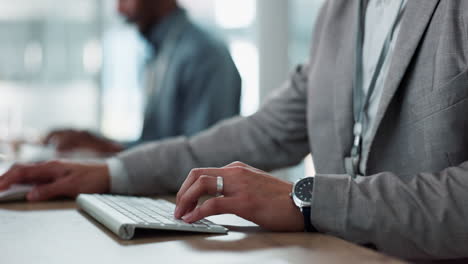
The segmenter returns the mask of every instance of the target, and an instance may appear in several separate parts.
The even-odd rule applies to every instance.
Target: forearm
[[[243,122],[254,122],[249,120],[236,120],[227,121],[220,125],[191,139],[183,137],[176,138],[164,141],[146,144],[131,150],[121,153],[118,157],[123,163],[129,178],[129,193],[140,194],[157,194],[171,192],[176,192],[192,168],[201,167],[220,167],[237,160],[247,162],[259,168],[272,169],[296,163],[308,152],[302,146],[302,153],[295,152],[297,157],[291,156],[280,149],[278,145],[272,144],[262,131],[247,133],[262,135],[261,137],[248,135],[243,137],[231,130],[242,133],[239,129],[230,129],[229,127],[239,127]]]
[[[468,241],[468,229],[465,224],[468,217],[468,164],[467,162],[459,167],[453,167],[436,174],[427,174],[423,173],[402,179],[397,175],[387,172],[367,177],[361,177],[355,180],[346,175],[317,175],[314,188],[314,195],[312,209],[312,222],[320,231],[329,233],[357,243],[372,243],[380,250],[389,254],[406,258],[459,258],[468,256],[466,245]]]

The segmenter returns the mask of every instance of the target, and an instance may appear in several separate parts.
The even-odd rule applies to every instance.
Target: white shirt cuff
[[[110,189],[111,193],[124,194],[129,194],[129,177],[127,172],[122,162],[122,161],[117,158],[113,157],[106,160],[107,165],[109,169],[110,177]]]

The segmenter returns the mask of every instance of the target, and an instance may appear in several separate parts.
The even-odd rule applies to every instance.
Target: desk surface
[[[70,263],[217,263],[306,263],[402,263],[391,258],[333,237],[319,234],[291,233],[275,233],[264,231],[252,223],[232,215],[215,216],[209,219],[226,226],[231,230],[228,235],[214,235],[153,231],[136,232],[136,239],[129,241],[120,240],[112,233],[82,212],[77,210],[74,201],[56,201],[44,203],[30,203],[0,204],[0,258],[2,263]]]

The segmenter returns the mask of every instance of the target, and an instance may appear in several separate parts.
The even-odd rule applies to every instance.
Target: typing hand
[[[299,209],[295,206],[289,195],[292,189],[292,184],[273,177],[262,171],[239,162],[236,162],[222,168],[214,168],[196,169],[192,170],[181,188],[177,196],[177,207],[175,213],[176,218],[181,218],[186,222],[191,223],[199,220],[211,215],[223,214],[227,213],[234,214],[251,221],[267,229],[278,231],[302,231],[304,228],[304,222],[302,214]],[[212,198],[204,202],[201,206],[197,207],[199,198],[205,195],[215,195],[217,192],[217,176],[223,177],[223,196]]]
[[[105,154],[110,154],[119,152],[123,150],[123,147],[116,143],[106,139],[97,136],[91,133],[86,131],[68,130],[58,130],[50,133],[44,138],[43,143],[46,145],[50,144],[55,146],[58,151],[62,152],[66,152],[79,150],[84,149],[90,150],[98,153]]]
[[[104,193],[109,191],[110,179],[108,169],[105,164],[84,164],[56,161],[51,161],[31,165],[19,164],[15,165],[2,176],[0,176],[0,191],[4,191],[14,184],[30,184],[37,185],[27,194],[26,198],[31,201],[36,201],[47,200],[59,197],[75,197],[81,193]]]

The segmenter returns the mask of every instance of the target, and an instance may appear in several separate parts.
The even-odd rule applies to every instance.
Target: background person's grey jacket
[[[155,79],[146,83],[146,98],[147,102],[141,136],[137,141],[127,143],[127,148],[146,142],[177,136],[192,136],[224,119],[239,115],[242,82],[238,71],[225,44],[207,33],[191,22],[184,9],[178,9],[154,26],[146,37],[154,52],[154,60],[163,64],[148,64],[148,72],[162,74],[155,74]],[[156,69],[163,66],[164,70]]]
[[[367,164],[366,176],[353,180],[345,171],[343,159],[348,156],[352,143],[352,87],[355,44],[357,0],[329,0],[325,4],[315,30],[314,43],[309,65],[298,68],[282,88],[275,92],[257,113],[250,117],[231,119],[193,138],[179,138],[145,145],[120,155],[129,176],[129,185],[121,189],[113,187],[113,191],[141,194],[153,194],[177,190],[190,170],[195,167],[223,166],[232,161],[239,160],[265,170],[271,170],[299,163],[307,153],[312,152],[317,172],[313,198],[312,221],[318,230],[360,243],[373,243],[382,251],[393,255],[410,258],[452,258],[468,256],[468,72],[468,0],[409,0],[397,42],[377,118],[378,127],[375,131]]]

